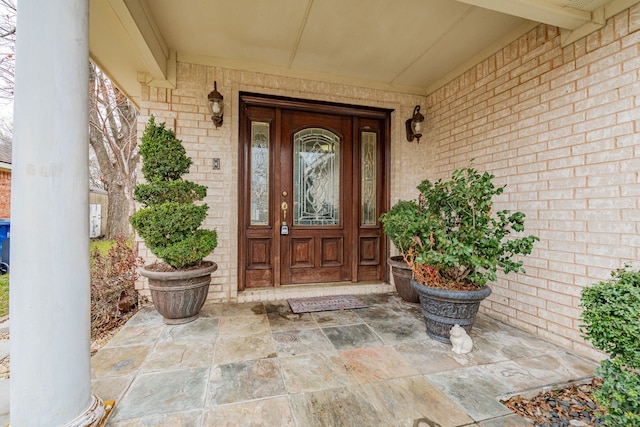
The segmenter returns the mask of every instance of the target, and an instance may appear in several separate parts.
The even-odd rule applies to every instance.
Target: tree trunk
[[[89,117],[90,125],[89,138],[91,146],[94,150],[101,173],[100,179],[104,182],[108,195],[107,224],[105,238],[114,238],[120,235],[126,236],[130,235],[132,231],[129,220],[135,209],[133,194],[136,178],[136,169],[139,158],[137,151],[137,137],[136,128],[137,112],[124,96],[118,91],[94,65],[90,63],[90,102]]]
[[[126,196],[132,193],[127,184],[120,184],[118,180],[115,181],[106,183],[107,190],[108,194],[107,225],[105,236],[110,239],[120,235],[129,236],[132,232],[129,220],[131,213],[130,207],[134,204],[132,200]]]

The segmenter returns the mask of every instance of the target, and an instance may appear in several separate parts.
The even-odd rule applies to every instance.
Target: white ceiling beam
[[[591,21],[576,29],[572,30],[563,29],[561,32],[561,36],[562,46],[566,46],[587,35],[603,27],[608,19],[625,10],[630,8],[636,4],[640,3],[640,0],[611,0],[606,4],[593,11]]]
[[[170,52],[156,25],[152,20],[145,0],[109,0],[109,3],[143,62],[147,69],[138,71],[138,75],[146,75],[144,82],[156,86],[175,87],[175,55]]]
[[[566,29],[573,30],[578,28],[591,21],[591,13],[567,7],[561,7],[544,0],[456,0],[463,3],[499,12]]]

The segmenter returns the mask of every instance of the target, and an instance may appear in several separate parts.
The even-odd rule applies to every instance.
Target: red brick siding
[[[10,218],[11,196],[11,171],[0,170],[0,218]]]

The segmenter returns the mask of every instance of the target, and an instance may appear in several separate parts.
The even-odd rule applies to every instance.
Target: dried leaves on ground
[[[541,393],[531,399],[527,399],[521,396],[515,396],[502,403],[516,413],[532,421],[536,427],[581,427],[588,426],[603,427],[602,412],[594,401],[592,395],[592,390],[600,384],[600,379],[595,379],[589,384],[577,384]]]

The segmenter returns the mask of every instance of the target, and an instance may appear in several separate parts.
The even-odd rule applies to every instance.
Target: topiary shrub
[[[596,369],[595,374],[603,379],[602,388],[593,393],[598,404],[606,411],[605,422],[607,426],[619,426],[636,427],[640,426],[640,271],[635,271],[627,267],[614,271],[611,280],[599,282],[584,289],[581,294],[582,319],[584,323],[581,328],[585,338],[592,343],[594,347],[609,354],[609,359],[602,361],[600,367]]]
[[[182,175],[188,172],[192,161],[186,154],[184,147],[173,131],[165,128],[165,124],[156,125],[153,115],[147,125],[140,144],[140,151],[143,161],[142,172],[146,182],[136,185],[134,192],[134,199],[143,205],[131,218],[130,222],[134,228],[145,241],[151,252],[173,268],[187,268],[200,264],[204,258],[212,252],[217,245],[217,234],[216,230],[199,229],[205,218],[208,208],[206,204],[195,205],[195,201],[200,201],[206,196],[206,187],[181,179]]]

